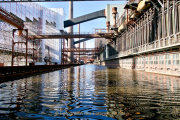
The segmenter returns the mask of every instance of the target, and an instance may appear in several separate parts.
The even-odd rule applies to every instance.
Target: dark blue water
[[[111,120],[115,119],[124,120],[131,120],[150,119],[148,120],[180,119],[180,78],[175,77],[137,71],[115,68],[108,68],[103,66],[89,65],[84,65],[82,66],[74,67],[30,77],[3,83],[0,84],[0,120],[59,120],[57,119],[64,120],[68,119],[75,120],[104,120],[108,119]]]

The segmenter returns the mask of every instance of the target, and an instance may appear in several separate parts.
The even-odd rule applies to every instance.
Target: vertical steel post
[[[173,22],[173,30],[174,38],[176,39],[177,38],[176,34],[177,32],[177,28],[176,30],[177,26],[177,7],[175,3],[175,1],[173,1],[173,18],[172,16]]]
[[[159,15],[159,12],[158,14],[158,46],[160,49],[161,40],[160,42],[161,36],[161,32],[162,30],[161,31],[162,27],[162,19],[161,21],[162,17],[163,16]]]
[[[145,14],[144,19],[144,23],[145,27],[144,28],[144,38],[145,48],[145,52],[147,50],[146,45],[147,47],[147,16],[149,15]]]
[[[61,64],[63,64],[63,59],[64,61],[63,56],[64,56],[63,51],[63,46],[64,42],[63,44],[63,39],[61,39]]]
[[[163,42],[163,46],[165,46],[165,38],[166,30],[165,17],[165,13],[164,9],[165,11],[164,6],[165,8],[164,0],[163,0],[162,13],[162,34]]]
[[[152,37],[153,39],[153,34],[152,23],[152,19],[153,21],[152,16],[152,9],[150,9],[150,32],[149,30],[150,34],[150,41],[151,43],[153,41]]]
[[[180,32],[180,12],[176,13],[178,14],[178,24],[177,22],[179,29],[178,27],[178,32]],[[177,6],[177,11],[180,11],[180,5],[178,3]]]
[[[137,39],[136,41],[137,34],[136,30],[137,28],[137,24],[135,27],[134,35],[135,47],[136,49],[137,45]]]
[[[33,63],[34,61],[34,52],[35,48],[34,47],[34,43],[35,41],[33,39]]]
[[[14,58],[14,32],[17,30],[13,29],[13,33],[12,46],[12,57],[11,66],[15,65],[14,64],[14,60],[13,62]]]
[[[169,2],[170,4],[169,0],[167,2],[167,20],[166,25],[168,25],[167,31],[168,43],[170,46],[170,37],[171,27],[171,23],[170,25],[171,21],[170,12],[171,10],[170,9]]]
[[[80,52],[77,53],[79,54],[77,58],[78,63],[80,63]],[[80,35],[80,24],[78,24],[78,32]],[[80,43],[78,43],[77,48],[80,49]],[[80,37],[79,40],[80,42]]]
[[[149,20],[150,22],[149,17],[149,12],[148,10],[147,17],[147,43],[149,43],[149,34],[150,36],[149,31],[149,26],[150,28],[149,24]],[[147,47],[146,49],[148,49]]]
[[[24,30],[26,31],[26,56],[25,54],[26,62],[26,67],[27,65],[27,60],[28,48],[28,29]]]

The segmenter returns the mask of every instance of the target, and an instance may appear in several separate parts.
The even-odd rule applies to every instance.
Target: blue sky
[[[105,9],[107,4],[124,4],[124,2],[122,1],[82,1],[75,1],[77,2],[73,2],[74,11],[73,16],[74,18],[77,17],[90,13],[104,9]],[[83,23],[80,24],[80,31],[83,32],[88,32],[92,33],[93,28],[106,28],[106,19],[104,18],[101,18],[93,20]],[[64,8],[66,15],[66,20],[69,19],[69,3],[68,1],[66,2],[38,2],[38,4],[47,8]],[[86,42],[86,48],[93,48],[94,46],[94,41],[93,39]],[[78,29],[77,25],[74,25],[74,32],[77,32],[78,30]],[[82,44],[81,45],[82,47]]]

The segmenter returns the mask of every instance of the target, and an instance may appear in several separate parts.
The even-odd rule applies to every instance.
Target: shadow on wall
[[[120,67],[119,60],[118,58],[117,60],[114,60],[104,61],[100,64],[108,67],[117,67],[115,68]]]

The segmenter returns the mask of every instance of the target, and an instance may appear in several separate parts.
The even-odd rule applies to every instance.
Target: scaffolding
[[[38,39],[38,40],[31,38],[30,36],[43,34],[46,33],[59,33],[59,32],[56,28],[56,23],[57,13],[51,10],[45,8],[41,6],[34,3],[19,3],[15,2],[17,3],[0,3],[0,8],[4,10],[8,13],[8,15],[22,22],[24,26],[25,27],[21,30],[23,34],[21,36],[18,32],[20,28],[19,27],[17,31],[17,27],[10,23],[10,24],[2,20],[0,20],[0,55],[1,53],[0,60],[0,66],[15,66],[28,65],[29,63],[38,62],[42,62],[44,61],[44,57],[47,56],[52,59],[58,61],[60,58],[58,51],[60,51],[60,45],[61,43],[59,39],[49,41],[47,40]]]

